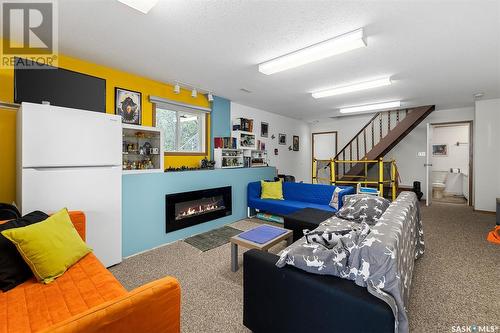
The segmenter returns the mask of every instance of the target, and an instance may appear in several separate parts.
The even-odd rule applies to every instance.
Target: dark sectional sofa
[[[395,325],[394,316],[390,307],[383,301],[370,294],[367,289],[356,285],[351,281],[333,276],[310,274],[290,266],[278,269],[275,265],[279,256],[270,253],[256,250],[250,250],[244,253],[244,294],[243,321],[244,325],[255,333],[333,332],[342,333],[393,333]]]
[[[408,328],[407,315],[403,312],[395,313],[387,303],[376,296],[376,288],[372,280],[365,282],[369,285],[369,281],[374,288],[359,287],[354,281],[333,275],[322,275],[318,270],[312,273],[296,268],[294,264],[279,268],[275,265],[280,257],[274,254],[253,249],[243,253],[243,283],[244,289],[243,312],[243,324],[254,333],[329,332],[334,333],[394,333],[396,328],[395,315],[399,320],[398,332],[406,332]],[[399,301],[404,302],[401,298],[410,291],[414,260],[424,253],[421,223],[418,211],[418,201],[414,193],[404,192],[382,213],[383,221],[374,224],[379,236],[373,238],[372,246],[363,242],[361,246],[367,248],[357,252],[353,260],[370,262],[369,276],[383,276],[382,289],[390,294],[392,289],[395,304]],[[315,259],[314,249],[311,253],[314,260],[332,260],[319,253]],[[398,278],[398,274],[405,277],[403,282]],[[416,254],[407,256],[408,251]],[[399,247],[400,241],[406,245]],[[405,280],[409,275],[410,281]]]
[[[317,184],[312,184],[289,182],[283,182],[283,195],[285,200],[260,199],[261,193],[261,186],[260,182],[253,182],[248,184],[247,191],[248,197],[248,208],[255,209],[277,215],[285,215],[293,213],[304,208],[314,208],[327,211],[336,212],[334,208],[330,207],[329,204],[336,186]],[[355,188],[348,186],[339,186],[344,190],[339,195],[340,204],[344,195],[355,194]]]
[[[250,250],[244,253],[244,293],[243,322],[245,326],[255,333],[333,332],[344,333],[394,333],[395,321],[391,308],[383,301],[369,293],[367,289],[356,285],[353,281],[334,276],[311,274],[290,266],[282,268],[275,267],[279,256],[271,253],[255,250]],[[279,215],[287,215],[304,208],[312,208],[335,212],[329,205],[335,186],[283,182],[284,200],[260,200],[261,188],[260,181],[248,184],[248,207]],[[342,187],[344,191],[340,192],[340,203],[343,196],[356,193],[353,187]]]

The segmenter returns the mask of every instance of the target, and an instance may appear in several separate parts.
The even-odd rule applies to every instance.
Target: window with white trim
[[[206,114],[202,112],[192,111],[194,112],[174,110],[170,108],[162,107],[157,105],[155,109],[155,116],[156,122],[155,126],[161,128],[164,134],[164,145],[165,153],[188,154],[206,154],[206,144],[205,140],[206,134],[205,130]]]

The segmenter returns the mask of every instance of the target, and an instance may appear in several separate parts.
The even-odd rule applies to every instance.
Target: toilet
[[[444,193],[446,186],[447,172],[435,171],[432,172],[433,177],[432,184],[432,194],[433,198],[437,199],[441,199],[444,197]]]

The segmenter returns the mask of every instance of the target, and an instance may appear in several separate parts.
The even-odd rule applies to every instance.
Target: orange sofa
[[[0,333],[25,332],[83,332],[87,333],[100,332],[112,333],[133,332],[150,333],[171,332],[180,332],[180,285],[174,277],[165,277],[128,292],[100,262],[91,252],[70,268],[67,272],[52,283],[45,285],[37,282],[34,277],[13,289],[4,293],[0,291]],[[81,238],[85,240],[85,216],[83,212],[70,212],[71,219]]]

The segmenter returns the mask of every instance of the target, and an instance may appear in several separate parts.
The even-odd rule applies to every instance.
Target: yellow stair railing
[[[337,160],[333,159],[329,160],[319,160],[313,159],[312,176],[312,183],[318,183],[318,181],[326,181],[333,185],[362,185],[367,186],[371,185],[377,189],[380,196],[384,197],[384,186],[387,185],[390,187],[390,196],[394,201],[397,195],[398,177],[397,166],[395,160],[385,161],[381,158],[377,160]],[[363,164],[363,175],[351,175],[345,174],[338,178],[337,171],[343,163],[347,163],[351,165]],[[329,163],[330,169],[330,178],[318,177],[318,162]],[[378,175],[377,179],[369,179],[368,170],[369,164],[378,164]],[[384,164],[390,164],[390,172],[389,179],[384,179]]]

